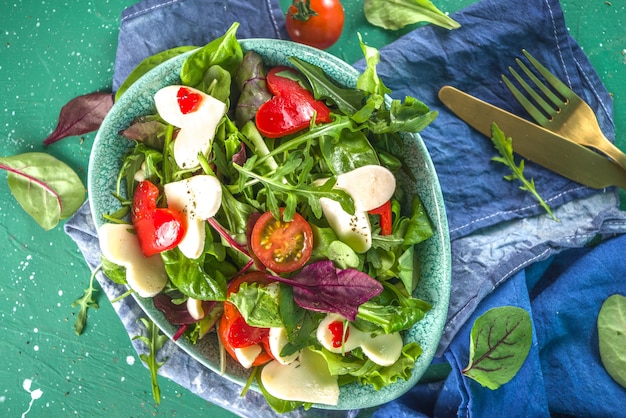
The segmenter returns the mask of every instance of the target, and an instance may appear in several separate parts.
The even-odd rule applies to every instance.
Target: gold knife
[[[626,190],[626,171],[610,160],[589,149],[511,113],[476,98],[451,86],[443,86],[439,92],[439,98],[445,105],[461,119],[487,137],[492,138],[491,126],[494,122],[507,136],[512,138],[513,149],[517,154],[565,177],[587,186],[598,189],[610,186],[617,186]]]

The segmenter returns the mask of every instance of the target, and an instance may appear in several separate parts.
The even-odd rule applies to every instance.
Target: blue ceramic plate
[[[448,308],[451,273],[450,247],[447,222],[442,195],[436,173],[424,143],[419,135],[408,135],[404,138],[406,159],[415,179],[399,178],[399,185],[407,194],[420,196],[434,225],[434,236],[418,246],[417,252],[419,259],[419,283],[414,295],[432,304],[432,309],[404,337],[406,342],[417,341],[423,349],[423,354],[418,358],[411,378],[407,382],[403,380],[377,391],[373,387],[354,384],[341,387],[338,406],[315,405],[320,408],[333,409],[358,409],[380,405],[399,397],[411,388],[423,375],[433,358],[443,330]],[[105,222],[102,215],[119,209],[119,202],[112,196],[124,153],[132,143],[117,133],[126,128],[137,116],[155,113],[153,95],[163,86],[180,83],[178,73],[189,52],[161,64],[132,85],[114,106],[105,119],[96,137],[89,164],[88,179],[89,198],[95,223],[98,228]],[[319,50],[291,42],[265,39],[250,39],[240,41],[244,50],[253,50],[262,55],[267,66],[289,65],[288,57],[295,56],[320,67],[339,84],[353,87],[359,74],[353,67],[333,56]],[[184,350],[211,370],[220,372],[220,365],[217,338],[212,332],[195,345],[190,344],[183,338],[176,341]],[[171,338],[177,331],[153,305],[151,300],[136,297],[139,304],[149,317]],[[246,381],[249,372],[228,358],[224,377],[243,385]]]

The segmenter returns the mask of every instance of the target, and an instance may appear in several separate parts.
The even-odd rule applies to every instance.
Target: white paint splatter
[[[135,358],[132,356],[127,356],[126,360],[127,364],[132,365],[134,365],[135,362]]]
[[[32,380],[30,379],[25,379],[23,383],[23,389],[31,395],[31,399],[29,403],[29,405],[27,409],[23,414],[22,412],[22,418],[25,418],[26,416],[30,411],[35,400],[39,399],[43,396],[43,391],[40,389],[36,389],[32,391],[31,392]]]

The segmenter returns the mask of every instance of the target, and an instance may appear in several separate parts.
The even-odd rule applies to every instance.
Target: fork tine
[[[562,107],[565,103],[562,99],[553,93],[525,64],[520,60],[516,59],[517,63],[523,71],[551,102],[555,104],[558,108]],[[546,79],[551,85],[553,85],[551,81],[546,77],[545,73],[538,69],[538,70]],[[550,73],[547,74],[554,78]],[[547,71],[544,66],[543,70]],[[547,111],[550,110],[543,108]],[[539,97],[538,95],[535,96]]]
[[[570,100],[575,94],[571,89],[556,77],[548,70],[527,51],[523,48],[522,52],[533,66],[554,88],[558,92],[567,100]]]
[[[542,126],[549,123],[549,119],[545,116],[543,112],[534,105],[518,88],[514,86],[508,78],[504,75],[502,75],[502,79],[516,99],[524,108],[537,123]]]
[[[555,110],[554,105],[551,105],[542,98],[514,69],[509,66],[509,70],[514,77],[520,84],[523,88],[535,101],[544,111],[544,112],[550,116],[554,114]],[[562,102],[538,79],[534,75],[518,58],[516,61],[520,67],[531,80],[546,96],[550,100],[558,106],[562,105]]]

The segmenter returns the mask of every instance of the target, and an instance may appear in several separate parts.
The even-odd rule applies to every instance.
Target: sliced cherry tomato
[[[315,123],[326,123],[331,121],[330,110],[324,102],[315,99],[312,93],[304,87],[296,80],[284,75],[292,72],[296,78],[298,74],[291,68],[279,66],[271,69],[266,78],[268,88],[274,95],[271,99],[260,106],[257,111],[255,119],[258,130],[265,136],[269,138],[276,138],[295,133],[309,126],[315,114]]]
[[[218,332],[219,337],[222,344],[231,357],[236,360],[235,348],[242,348],[256,344],[261,344],[263,348],[262,351],[252,364],[252,366],[258,366],[267,363],[273,359],[269,346],[269,328],[265,328],[253,327],[247,324],[235,305],[225,300],[224,305],[224,311],[219,323]],[[247,282],[257,282],[265,285],[271,281],[264,272],[253,272],[241,276],[234,280],[228,287],[227,296],[237,291],[242,283]]]
[[[170,209],[157,207],[157,201],[159,194],[159,188],[148,180],[144,180],[138,184],[133,196],[133,202],[131,212],[131,219],[136,232],[141,249],[144,255],[148,257],[173,248],[179,244],[183,237],[186,231],[185,221],[183,215],[177,211]]]
[[[390,200],[377,208],[369,211],[370,214],[375,215],[379,215],[379,222],[381,229],[381,235],[392,235],[392,217],[391,202]]]
[[[277,273],[286,273],[294,271],[304,266],[311,257],[313,246],[313,236],[311,226],[302,216],[296,213],[291,221],[287,222],[282,220],[284,208],[280,208],[281,219],[276,219],[270,211],[266,212],[258,219],[253,228],[251,238],[251,249],[261,263],[271,270]]]
[[[340,0],[295,0],[289,7],[286,17],[286,28],[289,35],[293,41],[301,43],[321,49],[326,49],[333,45],[340,37],[344,26],[344,11]]]

